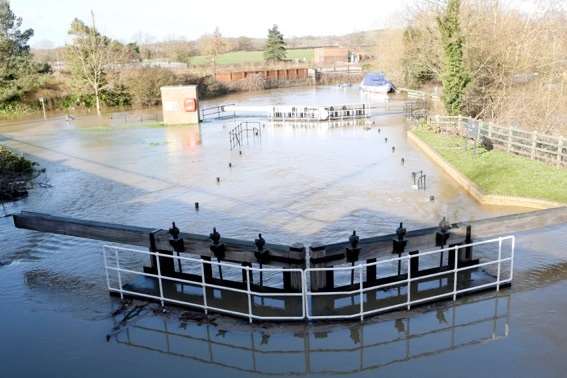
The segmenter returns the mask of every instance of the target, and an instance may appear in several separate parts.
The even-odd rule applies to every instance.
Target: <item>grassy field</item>
[[[230,52],[217,56],[217,65],[224,65],[247,64],[260,63],[264,62],[263,51],[237,51],[233,52]],[[304,59],[309,62],[312,62],[314,53],[312,48],[307,49],[291,49],[287,51],[287,57],[292,60],[297,59]],[[210,58],[206,56],[196,56],[191,58],[191,65],[204,65],[209,64]]]
[[[472,143],[469,143],[469,149],[465,151],[464,146],[464,140],[460,137],[437,134],[427,129],[421,127],[413,130],[417,136],[432,147],[458,170],[474,182],[487,194],[525,197],[567,203],[567,169],[557,168],[535,161],[499,150],[486,151],[480,148],[475,156],[472,147]]]

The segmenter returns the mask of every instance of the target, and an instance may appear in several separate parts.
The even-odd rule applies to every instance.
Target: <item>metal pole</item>
[[[247,287],[248,305],[249,323],[252,323],[253,320],[252,315],[252,304],[251,299],[250,280],[249,267],[245,267],[247,279],[246,278]]]
[[[159,253],[155,253],[156,257],[157,267],[158,277],[158,281],[160,293],[161,306],[164,307],[164,296],[163,291],[161,271],[160,264],[160,260]]]
[[[455,246],[454,257],[454,274],[453,293],[453,301],[457,300],[456,299],[457,293],[458,267],[458,259],[459,261],[458,254],[458,246]]]
[[[406,260],[408,261],[407,266],[407,309],[410,310],[411,306],[411,269],[410,265],[411,257],[410,257]]]
[[[205,280],[204,263],[205,263],[203,259],[201,259],[201,278],[202,278],[201,282],[203,294],[203,298],[204,310],[206,315],[208,314],[207,295],[206,284]]]
[[[121,300],[125,299],[122,291],[123,289],[122,287],[121,272],[119,263],[118,250],[119,249],[115,248],[115,252],[116,266],[118,275],[118,279],[120,295]]]
[[[360,317],[361,323],[364,319],[364,304],[363,279],[363,270],[362,266],[358,266],[360,267],[359,272],[359,280],[360,300]],[[361,331],[362,333],[362,328]]]
[[[502,244],[502,240],[501,236],[498,240],[498,256],[497,275],[497,284],[496,288],[498,292],[500,289],[500,284],[501,266],[501,262]]]

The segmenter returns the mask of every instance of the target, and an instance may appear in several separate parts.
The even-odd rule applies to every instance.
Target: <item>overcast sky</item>
[[[67,39],[67,31],[72,20],[76,17],[86,21],[90,21],[90,10],[94,11],[98,28],[104,33],[116,39],[127,42],[151,37],[155,40],[169,39],[176,36],[194,40],[204,33],[210,33],[218,26],[224,36],[235,37],[243,35],[253,37],[265,37],[268,29],[273,24],[278,24],[285,37],[312,35],[336,35],[397,25],[403,22],[408,4],[418,1],[424,2],[429,0],[285,0],[279,1],[265,0],[72,0],[10,0],[12,8],[18,16],[23,18],[24,27],[32,27],[36,33],[31,42],[33,47],[50,47],[63,45]],[[511,0],[521,2],[530,0]]]

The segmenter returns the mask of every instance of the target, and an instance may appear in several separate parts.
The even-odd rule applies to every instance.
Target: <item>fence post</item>
[[[508,130],[507,150],[508,154],[509,153],[511,152],[512,138],[512,129],[511,125]]]
[[[559,136],[557,151],[557,166],[560,167],[562,166],[562,161],[563,149],[564,141],[562,136]]]
[[[533,160],[535,159],[536,152],[537,136],[537,131],[533,131],[532,133],[532,137],[531,152],[530,158]]]

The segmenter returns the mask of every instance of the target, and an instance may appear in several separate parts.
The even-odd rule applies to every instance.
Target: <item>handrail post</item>
[[[105,271],[106,281],[107,285],[107,289],[109,290],[111,289],[110,285],[110,281],[108,269],[107,249],[107,246],[103,246],[103,259]]]
[[[509,280],[512,281],[513,277],[514,256],[515,254],[515,236],[512,236],[511,241],[512,241],[511,250],[510,270],[510,275]]]
[[[359,281],[360,301],[360,317],[361,323],[364,319],[364,304],[363,279],[363,268],[360,264],[359,267]]]
[[[410,310],[411,306],[411,269],[410,264],[411,258],[408,258],[407,261],[407,309]]]
[[[250,279],[250,268],[246,265],[245,269],[247,277],[246,281],[247,291],[248,303],[248,307],[249,323],[252,323],[253,320],[252,315],[252,305],[251,298]]]
[[[120,264],[119,263],[118,250],[119,249],[115,248],[115,254],[116,266],[118,275],[118,279],[120,296],[121,300],[125,299],[124,298],[121,276]]]
[[[500,236],[498,239],[498,256],[497,275],[497,284],[496,288],[498,292],[500,290],[501,268],[501,264],[502,244],[502,239]]]
[[[458,285],[457,286],[458,278],[458,269],[459,253],[459,249],[458,244],[456,247],[455,245],[454,258],[454,268],[453,266],[454,271],[453,296],[453,301],[455,301],[456,300]]]
[[[164,307],[164,298],[162,282],[161,269],[161,265],[160,261],[161,259],[158,255],[160,254],[156,252],[153,253],[156,255],[157,266],[158,280],[160,295],[161,306]]]
[[[205,279],[205,271],[204,266],[205,262],[201,257],[201,283],[203,295],[203,297],[204,311],[207,316],[208,312],[207,295],[207,291]]]

